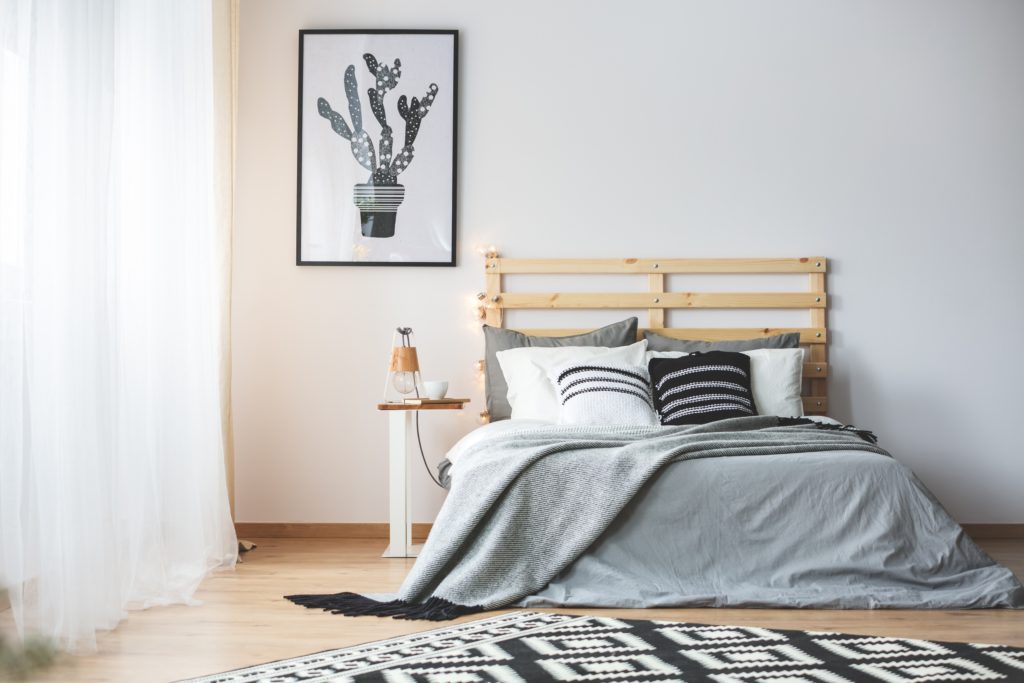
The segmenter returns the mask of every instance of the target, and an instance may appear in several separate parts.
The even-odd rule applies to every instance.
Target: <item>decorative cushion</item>
[[[757,414],[751,390],[750,358],[742,353],[719,351],[695,353],[677,358],[654,358],[648,363],[655,403],[662,425],[701,424],[723,419],[749,416]]]
[[[751,388],[757,412],[761,415],[774,415],[782,417],[803,417],[802,378],[804,355],[803,349],[793,349],[761,349],[741,352],[751,358]],[[647,351],[648,362],[651,358],[677,358],[688,354],[681,352]]]
[[[561,404],[559,422],[563,424],[651,426],[659,425],[659,418],[653,407],[649,370],[643,365],[614,364],[601,362],[582,362],[562,366],[554,371],[550,377],[557,390],[557,396]]]
[[[510,330],[483,325],[485,344],[485,380],[486,402],[491,421],[505,420],[511,417],[511,407],[507,398],[507,385],[496,355],[500,351],[525,347],[618,347],[630,345],[637,341],[637,318],[633,317],[583,334],[565,337],[555,337],[533,336]]]
[[[751,359],[751,388],[758,414],[785,417],[803,417],[802,382],[804,355],[803,349],[793,348],[791,349],[760,349],[742,352]]]
[[[558,422],[560,414],[560,403],[554,385],[549,378],[555,368],[574,363],[589,362],[612,364],[643,365],[646,357],[646,341],[641,341],[628,346],[616,348],[592,347],[525,347],[498,352],[496,356],[508,387],[507,396],[511,409],[511,417],[515,419],[533,419]]]
[[[646,330],[643,335],[648,342],[648,350],[655,351],[697,352],[718,351],[745,351],[757,349],[784,349],[799,348],[800,334],[795,332],[747,340],[715,341],[711,342],[707,341],[676,339],[657,334]]]

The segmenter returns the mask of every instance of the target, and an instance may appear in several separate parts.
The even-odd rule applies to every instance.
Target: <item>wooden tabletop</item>
[[[461,410],[466,404],[470,402],[470,399],[463,399],[456,402],[434,403],[415,404],[397,403],[381,403],[377,404],[377,409],[383,411],[436,410]]]

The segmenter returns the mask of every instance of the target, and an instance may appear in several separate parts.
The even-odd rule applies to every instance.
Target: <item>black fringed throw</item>
[[[854,434],[866,442],[872,444],[877,444],[878,440],[876,435],[872,431],[864,429],[860,429],[855,426],[820,422],[806,418],[787,418],[779,417],[779,426],[811,426],[820,430],[826,430],[837,431]]]
[[[450,620],[466,615],[485,611],[484,607],[459,605],[437,597],[431,597],[422,603],[415,603],[402,600],[378,601],[350,592],[331,594],[290,595],[284,597],[298,605],[313,609],[320,609],[347,616],[364,616],[369,615],[401,619],[439,621]]]

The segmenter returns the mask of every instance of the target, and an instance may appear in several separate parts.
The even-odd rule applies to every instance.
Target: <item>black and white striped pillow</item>
[[[735,352],[713,351],[693,354],[677,358],[654,358],[649,361],[649,368],[655,404],[662,425],[702,424],[728,418],[757,415],[751,389],[750,359],[746,354]]]
[[[651,396],[649,371],[641,365],[611,364],[581,362],[563,366],[551,375],[561,405],[559,422],[563,424],[626,425],[641,425],[654,426],[660,424]]]

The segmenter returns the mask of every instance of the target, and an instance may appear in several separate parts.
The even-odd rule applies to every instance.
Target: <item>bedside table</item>
[[[389,544],[381,557],[416,557],[422,545],[412,545],[411,492],[409,472],[409,436],[413,429],[414,411],[461,410],[470,400],[451,400],[440,404],[427,402],[418,405],[401,403],[379,403],[376,409],[389,413]]]

